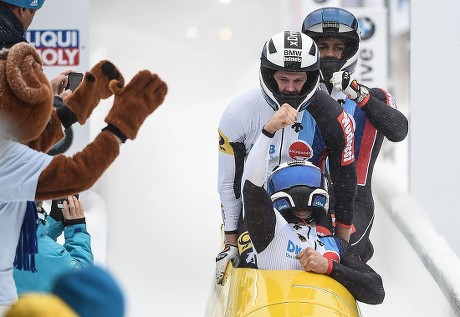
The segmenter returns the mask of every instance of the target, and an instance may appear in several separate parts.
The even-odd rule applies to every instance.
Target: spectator
[[[54,283],[51,294],[30,293],[20,297],[17,303],[6,313],[5,317],[117,317],[121,317],[125,316],[125,301],[122,289],[118,283],[109,271],[98,266],[90,266],[77,270],[69,270],[61,274]]]
[[[35,262],[36,272],[15,269],[13,273],[18,295],[31,292],[50,292],[53,281],[63,272],[72,269],[80,269],[86,266],[95,264],[91,248],[90,239],[90,235],[86,229],[85,216],[83,205],[79,199],[75,196],[69,196],[63,203],[63,209],[59,208],[56,200],[53,202],[51,212],[49,216],[43,208],[41,202],[37,203],[38,217],[37,238],[39,251],[35,257]],[[57,238],[64,232],[65,241],[63,245],[57,242]]]
[[[44,0],[31,1],[29,0],[0,0],[0,47],[5,48],[9,48],[20,42],[28,42],[24,37],[24,32],[28,29],[33,20],[36,13],[44,4]]]
[[[80,124],[84,124],[87,118],[99,101],[95,102],[88,100],[85,105],[78,104],[83,97],[78,92],[72,95],[72,91],[64,89],[68,82],[67,75],[74,70],[68,69],[59,74],[57,77],[50,80],[54,96],[53,101],[53,105],[55,109],[52,114],[47,127],[40,137],[29,142],[28,146],[40,151],[47,152],[57,143],[64,138],[75,122],[79,121]],[[24,36],[34,18],[36,13],[44,5],[44,0],[33,1],[25,0],[0,0],[0,49],[5,48],[10,48],[15,44],[22,42],[27,42]],[[124,80],[114,65],[107,63],[104,68],[104,74],[112,79],[116,79],[124,84]],[[67,130],[62,131],[62,127]]]

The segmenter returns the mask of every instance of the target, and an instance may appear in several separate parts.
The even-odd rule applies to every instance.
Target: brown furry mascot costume
[[[42,62],[34,47],[25,43],[18,43],[8,50],[0,50],[0,242],[0,305],[11,305],[17,298],[16,289],[13,278],[13,268],[15,264],[19,269],[34,270],[34,255],[36,251],[36,211],[34,201],[53,199],[81,192],[90,188],[98,179],[119,154],[119,145],[127,139],[133,140],[145,119],[162,103],[167,92],[167,86],[157,75],[145,70],[139,72],[125,87],[123,78],[116,67],[108,61],[101,61],[85,74],[85,78],[78,88],[65,101],[67,105],[64,109],[53,110],[53,94],[51,85],[42,70]],[[114,95],[113,105],[105,119],[107,125],[94,140],[81,151],[69,158],[63,155],[51,156],[44,153],[63,137],[61,124],[66,127],[77,121],[84,124],[100,101]],[[59,177],[65,173],[66,177]]]

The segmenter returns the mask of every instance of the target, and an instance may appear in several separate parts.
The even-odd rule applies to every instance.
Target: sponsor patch
[[[244,231],[238,238],[238,248],[241,255],[244,251],[254,248],[253,247],[252,242],[249,235],[248,231]]]
[[[289,239],[286,248],[286,257],[290,258],[295,259],[295,256],[302,251],[302,247],[290,240]]]
[[[225,154],[234,155],[233,148],[230,144],[227,136],[219,129],[218,131],[219,135],[219,151],[225,153]]]
[[[380,89],[386,96],[386,101],[389,106],[395,109],[397,109],[397,105],[395,100],[393,96],[387,91],[384,89]]]
[[[341,166],[345,166],[353,163],[355,159],[354,154],[354,126],[353,121],[349,115],[343,110],[341,114],[337,119],[340,123],[343,131],[346,142],[345,147],[342,154]]]
[[[290,157],[294,160],[299,160],[301,161],[310,159],[313,155],[313,151],[311,146],[306,142],[302,140],[297,140],[297,141],[291,144],[288,151]]]

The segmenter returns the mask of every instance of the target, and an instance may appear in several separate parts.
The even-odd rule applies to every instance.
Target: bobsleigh
[[[362,316],[356,301],[349,291],[341,284],[335,280],[325,275],[310,273],[298,270],[262,270],[250,268],[234,268],[230,262],[223,278],[222,285],[217,285],[214,280],[208,299],[205,317],[309,317],[358,317]]]

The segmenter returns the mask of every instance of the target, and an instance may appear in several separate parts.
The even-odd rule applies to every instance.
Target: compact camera
[[[66,201],[68,202],[67,198],[60,198],[55,200],[54,201],[53,199],[52,204],[55,204],[57,208],[61,209],[61,211],[64,207],[63,202]],[[74,196],[78,199],[79,198],[79,194],[75,194]]]

